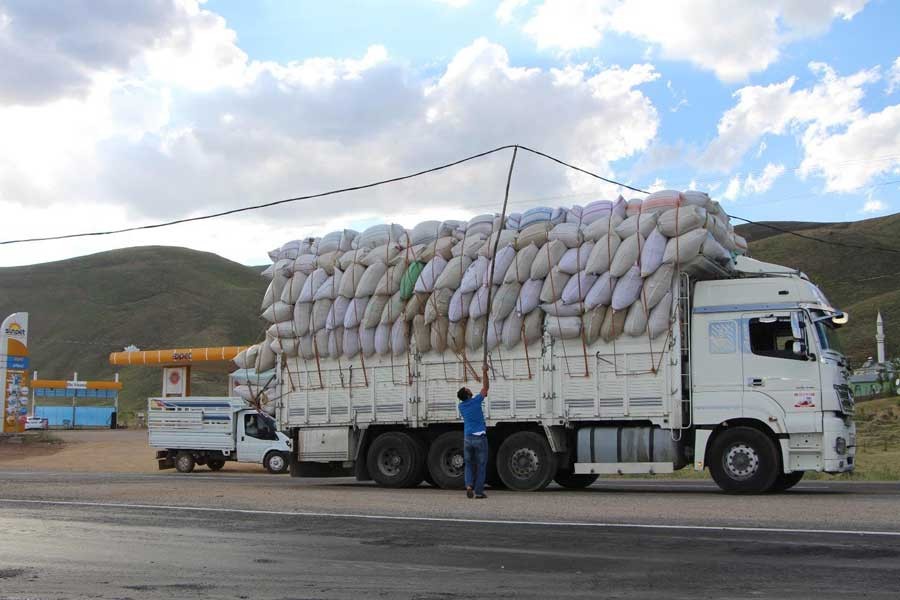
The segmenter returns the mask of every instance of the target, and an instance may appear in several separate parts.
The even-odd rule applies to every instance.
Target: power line
[[[167,227],[185,223],[212,219],[239,213],[253,211],[289,203],[325,197],[353,191],[357,191],[415,178],[424,175],[440,171],[508,149],[521,149],[602,181],[614,185],[640,193],[649,194],[649,191],[614,180],[569,163],[549,154],[519,144],[508,144],[433,167],[412,173],[364,184],[259,204],[193,217],[184,218],[165,222],[121,229],[1,241],[0,245],[57,240],[108,235]],[[759,222],[728,214],[729,217],[751,224],[756,225],[819,243],[855,249],[869,250],[894,253],[900,253],[900,250],[875,246],[866,246],[821,239],[799,233],[763,222]],[[878,185],[885,185],[893,182],[884,182]]]
[[[200,216],[180,219],[160,223],[113,230],[89,232],[13,240],[0,241],[0,245],[59,240],[86,237],[108,235],[166,227],[180,224],[217,218],[234,214],[262,209],[289,203],[366,189],[410,179],[449,168],[508,149],[515,148],[517,145],[506,145],[476,154],[448,163],[413,173],[369,183],[308,195],[274,201],[266,203],[238,208]]]

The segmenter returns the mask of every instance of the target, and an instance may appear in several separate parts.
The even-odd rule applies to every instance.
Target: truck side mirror
[[[790,316],[790,320],[792,335],[795,340],[803,340],[803,324],[800,317],[800,313],[796,312],[792,312]]]
[[[793,341],[791,347],[793,354],[800,356],[805,356],[807,353],[807,351],[805,343],[801,341]]]

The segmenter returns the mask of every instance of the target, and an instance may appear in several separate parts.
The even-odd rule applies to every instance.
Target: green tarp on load
[[[425,265],[420,262],[413,262],[405,272],[401,281],[400,290],[401,298],[405,300],[413,296],[415,284]]]

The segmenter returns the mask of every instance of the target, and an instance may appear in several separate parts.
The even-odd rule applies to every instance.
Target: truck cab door
[[[806,324],[804,312],[799,310],[768,313],[743,314],[743,374],[744,378],[743,415],[767,423],[777,432],[822,432],[819,365],[810,351],[810,328]]]
[[[253,410],[237,412],[237,458],[239,462],[261,463],[265,454],[278,439],[274,424],[271,420],[259,413]]]

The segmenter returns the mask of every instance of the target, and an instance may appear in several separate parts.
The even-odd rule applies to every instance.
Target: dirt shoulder
[[[148,445],[147,430],[76,430],[72,431],[50,431],[45,437],[38,433],[24,435],[21,443],[0,442],[0,469],[30,471],[149,473],[158,471],[154,450]],[[253,472],[264,472],[262,466],[228,463],[226,469]]]

